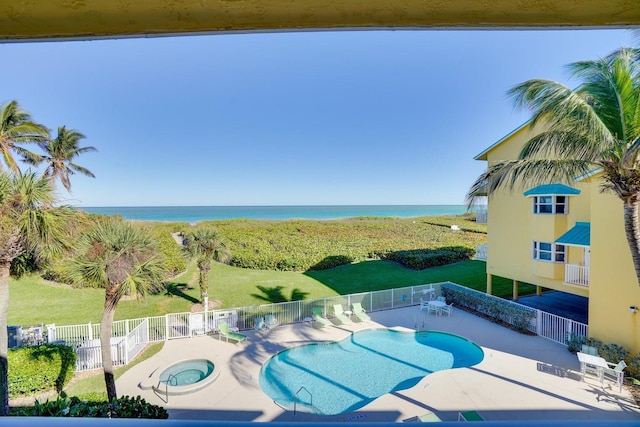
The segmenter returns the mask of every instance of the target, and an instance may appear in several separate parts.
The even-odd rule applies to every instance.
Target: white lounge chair
[[[313,307],[312,310],[312,316],[314,321],[314,325],[317,329],[321,329],[332,324],[329,320],[324,317],[323,312],[321,307]]]
[[[361,303],[352,303],[352,315],[356,317],[360,322],[370,321],[371,319],[366,313],[365,309],[361,306]]]
[[[256,317],[255,320],[254,329],[259,332],[265,329],[266,329],[267,326],[266,326],[264,318],[260,317]]]
[[[269,314],[265,316],[265,322],[266,328],[270,329],[275,327],[279,325],[279,321],[276,319],[274,315]]]
[[[351,320],[344,312],[341,304],[336,304],[333,306],[334,312],[334,316],[338,323],[341,324],[354,324]]]

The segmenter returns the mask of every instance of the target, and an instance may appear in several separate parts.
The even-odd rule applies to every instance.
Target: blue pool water
[[[203,359],[196,359],[192,360],[184,361],[172,365],[165,369],[160,375],[160,382],[165,383],[171,386],[183,386],[197,383],[203,380],[212,374],[214,370],[214,365],[211,361]]]
[[[335,415],[359,409],[384,394],[413,387],[425,376],[437,371],[476,365],[484,359],[484,353],[480,347],[465,338],[443,332],[406,332],[384,329],[355,332],[340,342],[310,344],[292,348],[276,354],[263,365],[259,378],[261,389],[276,402],[286,408],[293,409],[294,397],[297,392],[297,410],[326,415]],[[303,386],[306,390],[298,392]]]

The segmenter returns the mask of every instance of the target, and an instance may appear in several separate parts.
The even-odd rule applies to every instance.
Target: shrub
[[[33,407],[21,408],[12,412],[12,415],[25,416],[81,417],[110,418],[136,418],[159,419],[168,419],[168,412],[162,407],[148,403],[139,396],[135,397],[124,396],[115,400],[111,403],[104,401],[92,402],[94,401],[82,401],[76,397],[67,398],[63,393],[53,401],[47,400],[44,404],[36,400]]]
[[[638,353],[628,361],[628,365],[627,370],[631,376],[635,377],[636,379],[640,379],[640,353]]]
[[[47,344],[33,347],[23,347],[15,349],[10,349],[8,354],[9,368],[8,376],[9,382],[9,396],[13,398],[20,396],[32,395],[41,392],[53,390],[61,391],[73,376],[75,368],[76,355],[71,347],[60,345]]]
[[[418,270],[445,265],[471,258],[476,253],[472,249],[464,247],[445,247],[436,249],[421,249],[401,251],[395,251],[381,256],[381,258],[398,262],[411,269]]]
[[[598,348],[598,354],[602,357],[609,362],[613,363],[617,363],[622,360],[628,359],[630,355],[629,351],[623,347],[614,343],[602,345]]]

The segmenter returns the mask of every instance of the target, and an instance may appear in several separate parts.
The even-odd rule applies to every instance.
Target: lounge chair
[[[247,339],[247,336],[236,332],[232,332],[227,324],[221,321],[218,326],[219,330],[219,337],[220,341],[223,337],[227,342],[231,339],[239,343]]]
[[[371,320],[371,318],[367,315],[365,310],[361,305],[361,303],[353,303],[352,306],[352,315],[356,317],[360,322],[367,322]]]
[[[333,306],[334,312],[334,316],[338,323],[343,325],[346,324],[353,324],[353,323],[350,319],[344,312],[341,304],[336,304]]]
[[[475,411],[473,410],[469,411],[459,412],[458,417],[458,421],[484,421],[483,417]]]
[[[265,322],[266,328],[270,329],[275,327],[279,325],[279,323],[277,319],[276,319],[274,315],[273,315],[270,314],[265,316]]]
[[[430,412],[421,416],[417,416],[413,417],[403,420],[403,422],[439,422],[443,421],[435,414]]]
[[[326,326],[332,325],[332,323],[327,319],[323,316],[322,308],[320,307],[313,307],[312,310],[312,315],[314,322],[314,326],[319,329],[323,328]]]
[[[605,378],[609,377],[613,379],[619,387],[619,394],[622,390],[622,387],[624,379],[624,370],[627,366],[624,359],[616,364],[608,362],[609,368],[605,368],[603,373]]]

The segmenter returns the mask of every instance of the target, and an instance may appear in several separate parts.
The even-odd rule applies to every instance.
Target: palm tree
[[[27,163],[38,165],[44,162],[49,163],[43,173],[53,181],[58,180],[70,192],[71,186],[69,176],[77,172],[95,179],[95,175],[89,170],[71,161],[81,154],[98,150],[94,146],[79,147],[80,140],[86,138],[83,134],[76,130],[67,128],[63,126],[58,128],[56,139],[46,139],[38,144],[45,154],[39,155],[34,153],[24,159]]]
[[[16,175],[21,172],[14,157],[14,152],[18,153],[22,157],[26,159],[32,159],[35,154],[19,145],[44,141],[48,137],[49,133],[47,128],[42,125],[33,122],[29,114],[20,108],[17,101],[13,100],[0,108],[0,154],[7,168]],[[0,162],[0,171],[4,170],[3,169]]]
[[[0,395],[0,415],[8,416],[8,358],[7,314],[9,302],[9,282],[10,268],[12,260],[29,250],[43,258],[62,252],[65,247],[65,225],[71,213],[70,209],[52,207],[55,202],[54,190],[47,178],[30,172],[20,175],[10,175],[6,172],[0,172]]]
[[[503,161],[490,166],[473,184],[468,194],[468,199],[485,194],[489,195],[501,188],[512,190],[517,186],[534,186],[539,184],[556,182],[571,183],[576,177],[597,171],[603,191],[613,192],[624,204],[624,226],[637,277],[640,285],[640,224],[638,218],[640,203],[640,49],[623,48],[602,59],[572,63],[568,67],[572,75],[581,81],[578,87],[572,90],[556,82],[538,79],[527,81],[512,88],[509,92],[518,107],[529,107],[533,112],[531,123],[532,128],[538,124],[544,124],[542,133],[535,136],[524,145],[517,160]]]
[[[110,218],[95,225],[80,239],[78,255],[68,267],[69,276],[75,284],[85,287],[105,287],[105,302],[100,327],[101,350],[105,382],[108,398],[110,402],[117,398],[111,351],[111,340],[113,320],[117,305],[122,296],[133,290],[140,298],[148,292],[156,292],[161,289],[165,271],[162,261],[157,255],[152,237],[143,229],[116,218]]]
[[[195,257],[199,271],[199,282],[201,297],[205,310],[208,310],[208,294],[209,282],[208,277],[212,261],[223,262],[227,262],[230,256],[226,249],[225,245],[221,241],[217,232],[211,228],[199,228],[194,231],[189,233],[185,236],[184,243],[185,249],[191,257]]]

